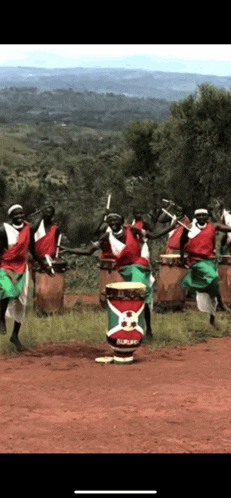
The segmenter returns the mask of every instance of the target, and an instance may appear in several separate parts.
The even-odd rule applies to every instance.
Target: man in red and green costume
[[[19,331],[24,314],[27,298],[27,293],[29,274],[27,264],[27,255],[29,250],[33,256],[41,265],[50,276],[51,271],[36,250],[34,246],[34,239],[31,225],[25,220],[22,206],[18,204],[14,204],[8,209],[9,222],[3,224],[0,230],[0,333],[5,335],[6,331],[5,315],[8,315],[14,319],[14,325],[12,334],[10,340],[16,347],[20,351],[24,349],[18,338]]]
[[[151,326],[151,309],[153,290],[153,284],[154,280],[152,276],[150,264],[149,252],[146,239],[156,239],[168,233],[173,227],[169,227],[161,232],[152,232],[150,226],[144,222],[142,213],[136,207],[133,212],[134,216],[134,220],[132,225],[127,224],[123,224],[123,218],[116,213],[112,213],[107,217],[108,229],[102,239],[104,249],[106,243],[107,251],[110,247],[111,256],[115,259],[116,263],[115,267],[119,272],[125,281],[136,282],[142,283],[146,286],[147,292],[146,296],[144,314],[146,326],[146,337],[153,337]]]
[[[227,233],[231,231],[231,227],[217,223],[208,222],[209,214],[207,209],[202,208],[195,211],[193,220],[188,230],[185,228],[182,234],[180,245],[181,253],[181,259],[183,266],[185,262],[184,253],[185,251],[187,254],[186,262],[189,269],[185,276],[181,279],[180,284],[187,289],[196,292],[197,307],[200,311],[207,312],[210,316],[210,323],[214,325],[215,319],[215,310],[218,303],[223,311],[228,309],[222,302],[220,292],[218,273],[218,262],[215,254],[216,232],[219,231]]]
[[[44,257],[47,255],[54,259],[55,256],[58,239],[60,232],[57,224],[53,222],[53,218],[55,213],[55,210],[53,206],[49,204],[46,204],[44,209],[40,218],[33,226],[34,235],[35,243],[35,247],[41,256]]]

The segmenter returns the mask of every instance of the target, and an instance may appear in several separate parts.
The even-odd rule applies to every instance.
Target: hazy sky
[[[0,44],[0,66],[31,66],[49,68],[58,68],[83,66],[81,67],[118,67],[155,70],[164,71],[185,72],[205,74],[211,74],[219,76],[231,76],[231,45],[227,44],[65,44]]]

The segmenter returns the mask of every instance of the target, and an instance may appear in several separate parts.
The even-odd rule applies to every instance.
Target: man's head
[[[45,219],[50,219],[54,216],[55,212],[55,208],[51,205],[52,204],[46,203],[44,206],[43,214]]]
[[[145,214],[145,210],[140,207],[137,206],[133,208],[133,215],[135,219],[135,221],[139,221],[142,220]]]
[[[116,213],[111,213],[107,216],[106,221],[107,223],[113,231],[113,232],[117,233],[121,228],[124,222],[124,218],[118,214]]]
[[[205,224],[208,220],[209,215],[208,210],[203,208],[204,209],[199,209],[195,210],[194,215],[194,219],[195,217],[197,221],[200,226],[206,225]]]
[[[8,210],[8,215],[11,221],[16,227],[20,227],[23,223],[24,219],[24,214],[23,207],[19,204],[14,204],[10,206]]]

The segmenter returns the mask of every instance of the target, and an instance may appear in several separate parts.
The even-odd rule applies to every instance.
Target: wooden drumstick
[[[108,196],[106,208],[108,211],[110,209],[111,195],[110,193]],[[104,221],[106,221],[107,217],[107,213],[104,217]]]
[[[109,209],[110,208],[111,194],[109,194],[108,197],[106,209]]]
[[[51,272],[54,276],[55,272],[52,266],[51,259],[49,255],[45,254],[45,258],[49,267],[51,268]]]
[[[175,221],[189,231],[190,231],[190,228],[188,227],[180,221],[179,220],[175,220],[174,216],[172,215],[167,211],[163,208],[162,209],[163,213],[164,212]]]
[[[59,248],[61,241],[62,233],[61,235],[60,233],[58,238],[56,251],[55,258],[57,258],[59,253]]]

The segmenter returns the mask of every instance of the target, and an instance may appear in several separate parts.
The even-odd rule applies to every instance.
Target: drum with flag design
[[[108,323],[106,334],[107,340],[114,353],[114,363],[118,363],[125,364],[132,363],[134,359],[133,354],[136,349],[140,346],[144,335],[144,311],[146,292],[146,286],[137,282],[117,282],[106,285],[107,315],[107,325]]]

